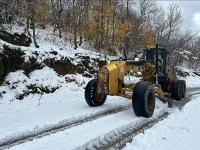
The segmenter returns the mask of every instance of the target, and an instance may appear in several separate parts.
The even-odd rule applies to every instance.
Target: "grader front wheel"
[[[94,107],[100,106],[104,104],[107,97],[107,95],[105,94],[98,94],[96,93],[97,89],[97,79],[94,79],[90,81],[87,85],[85,91],[85,99],[87,103],[89,106]]]
[[[146,81],[143,81],[139,82],[135,85],[132,97],[132,104],[134,111],[136,115],[136,116],[140,116],[148,118],[152,116],[155,108],[155,96],[154,89],[152,84]]]

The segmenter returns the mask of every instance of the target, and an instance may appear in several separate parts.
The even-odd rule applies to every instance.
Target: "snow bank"
[[[9,74],[6,79],[6,84],[0,87],[0,122],[0,141],[11,138],[17,138],[17,136],[22,136],[25,134],[33,134],[38,131],[45,130],[45,127],[53,127],[61,124],[62,120],[77,120],[77,118],[82,118],[86,116],[90,116],[96,113],[125,106],[131,102],[124,99],[126,98],[116,97],[112,97],[108,96],[108,98],[104,106],[97,108],[92,108],[87,105],[84,99],[84,88],[90,79],[78,74],[77,75],[73,74],[69,74],[65,76],[60,76],[52,69],[48,67],[45,67],[39,70],[36,70],[30,73],[27,77],[22,70],[17,71]],[[23,101],[16,100],[16,97],[21,94],[25,93],[29,90],[28,86],[32,85],[42,91],[41,87],[49,89],[58,87],[58,89],[52,93],[43,93],[35,94],[31,93],[24,97]]]
[[[191,88],[200,87],[200,77],[196,75],[189,75],[191,76],[187,76],[185,80],[186,80],[186,82],[187,88]]]
[[[65,77],[58,76],[56,72],[52,69],[48,67],[41,68],[43,69],[32,71],[29,76],[26,76],[22,70],[21,70],[14,72],[8,73],[10,74],[6,77],[5,82],[7,83],[5,86],[7,85],[10,89],[11,90],[15,91],[17,97],[24,94],[25,93],[30,92],[30,93],[34,91],[36,93],[41,93],[45,92],[41,90],[45,90],[46,93],[55,91],[57,89],[61,87],[66,83],[65,81]]]
[[[198,96],[194,96],[191,102],[190,102],[184,107],[182,111],[178,111],[178,110],[173,113],[166,119],[160,122],[151,128],[145,131],[145,132],[138,135],[133,139],[132,143],[128,143],[124,149],[127,150],[151,150],[149,149],[156,150],[167,150],[171,149],[176,150],[189,150],[187,149],[195,150],[199,150],[200,128],[200,120],[196,114],[200,114],[200,108],[199,110],[200,102],[200,97]]]
[[[200,76],[197,75],[193,73],[193,70],[187,68],[181,67],[180,66],[178,67],[177,68],[182,71],[186,74],[188,75],[185,77],[178,76],[179,78],[185,80],[186,82],[187,88],[191,88],[200,87]]]

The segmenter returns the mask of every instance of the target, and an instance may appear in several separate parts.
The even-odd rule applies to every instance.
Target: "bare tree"
[[[163,9],[162,8],[158,8],[157,11],[154,12],[153,16],[152,23],[155,33],[155,43],[157,43],[163,45],[164,41],[163,37],[165,32],[167,28],[166,18],[165,17],[165,13]]]
[[[65,0],[51,0],[52,9],[52,13],[54,24],[54,31],[57,30],[58,30],[60,39],[62,37],[61,24],[61,20],[64,4]]]
[[[181,11],[178,5],[176,4],[171,4],[168,6],[167,19],[168,32],[167,35],[167,44],[168,44],[173,33],[174,33],[178,30],[178,26],[181,24],[182,20]]]
[[[35,28],[36,18],[36,11],[35,13],[36,9],[35,6],[37,2],[37,0],[27,0],[28,8],[29,12],[28,10],[28,16],[30,16],[30,20],[32,25],[32,29],[33,33],[32,31],[33,37],[33,41],[36,48],[39,48],[39,46],[36,41],[36,37],[35,30],[36,26]],[[27,24],[29,24],[28,22]]]

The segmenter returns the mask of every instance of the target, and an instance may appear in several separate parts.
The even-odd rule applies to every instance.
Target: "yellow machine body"
[[[125,73],[126,62],[124,61],[116,61],[114,62],[113,62],[105,66],[109,73],[108,83],[109,89],[109,95],[117,95],[119,92],[120,82],[123,78],[126,72]]]
[[[154,84],[155,82],[155,76],[152,75],[155,73],[155,66],[147,63],[141,69],[139,66],[131,64],[128,64],[127,61],[122,61],[124,60],[120,61],[113,61],[110,63],[101,68],[100,69],[98,75],[98,93],[106,93],[110,95],[118,95],[126,97],[131,99],[131,96],[135,85],[133,84],[128,85],[124,85],[123,80],[124,80],[124,76],[129,72],[135,73],[134,74],[134,76],[139,77],[141,77],[141,80],[145,80],[150,82]],[[155,87],[154,90],[154,92],[158,94],[160,96],[164,96],[164,93],[161,88],[157,87]],[[140,74],[138,73],[139,71],[140,73]],[[142,75],[141,73],[142,71]]]
[[[159,48],[157,44],[155,48],[145,49],[142,56],[136,60],[137,56],[133,56],[136,58],[130,59],[124,58],[126,59],[113,60],[99,69],[97,79],[92,79],[87,85],[85,91],[85,98],[88,105],[94,107],[104,105],[107,95],[113,95],[125,97],[132,100],[132,106],[136,116],[142,116],[148,118],[152,116],[155,108],[155,103],[156,97],[162,101],[167,102],[171,107],[172,101],[164,96],[170,96],[175,99],[178,100],[185,97],[186,91],[186,84],[184,80],[178,80],[176,77],[175,67],[171,64],[170,58],[169,51],[161,47]]]
[[[118,92],[118,78],[119,74],[118,71],[118,67],[116,64],[112,64],[105,67],[108,69],[109,73],[108,84],[109,90],[109,94],[112,95],[116,95]]]

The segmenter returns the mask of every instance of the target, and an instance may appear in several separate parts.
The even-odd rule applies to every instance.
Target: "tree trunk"
[[[32,22],[33,20],[32,25],[33,23],[33,38],[34,44],[36,48],[39,48],[39,46],[36,41],[35,30],[35,23],[33,18]]]
[[[61,25],[60,24],[61,14],[63,10],[62,5],[62,0],[58,0],[57,3],[56,1],[57,7],[55,5],[53,0],[51,0],[52,10],[53,17],[54,23],[54,27],[53,31],[54,33],[57,29],[59,33],[59,38],[63,37],[62,36]]]
[[[100,22],[100,34],[99,47],[102,47],[103,41],[104,43],[104,0],[102,0],[101,3],[101,15],[100,19],[101,17]]]
[[[126,10],[126,18],[129,19],[129,0],[126,1],[127,4],[125,5],[127,5]]]
[[[74,49],[76,50],[78,48],[77,41],[77,25],[75,25],[74,28]]]
[[[58,12],[58,19],[57,23],[59,34],[59,38],[63,37],[62,36],[61,27],[61,20],[60,22],[61,18],[61,14],[63,10],[62,5],[62,0],[59,0],[59,7],[60,5]]]
[[[5,4],[5,20],[8,24],[8,13],[9,15],[8,10],[8,1],[6,1]]]
[[[112,25],[112,42],[113,46],[115,42],[115,20],[116,12],[116,8],[117,2],[115,2],[113,12]]]
[[[82,35],[82,31],[80,34],[80,37],[79,46],[81,46],[83,41]]]
[[[30,20],[29,16],[27,16],[26,21],[27,21],[26,24],[26,32],[31,38],[30,30],[29,32],[30,24]]]
[[[60,28],[58,29],[59,33],[59,38],[62,38],[62,33]]]
[[[33,7],[34,7],[32,3],[31,8],[31,20],[33,27],[32,31],[33,29],[33,41],[36,48],[39,48],[39,46],[36,41],[35,28],[35,11]]]

